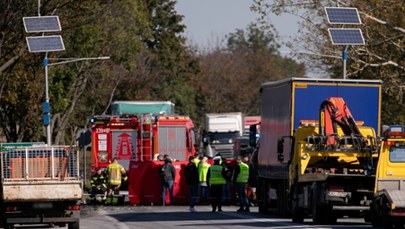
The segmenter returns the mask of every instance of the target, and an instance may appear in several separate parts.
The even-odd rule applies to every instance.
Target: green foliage
[[[281,57],[278,53],[277,49],[279,45],[275,40],[274,34],[270,32],[258,29],[254,24],[250,24],[246,30],[237,29],[235,33],[231,33],[228,37],[228,46],[224,49],[219,48],[213,52],[201,56],[201,75],[199,78],[199,94],[204,96],[198,97],[199,101],[203,104],[205,113],[218,112],[235,112],[240,111],[247,115],[260,115],[260,98],[259,89],[261,84],[265,82],[283,79],[289,77],[302,77],[306,74],[303,66],[290,59]]]
[[[181,35],[186,27],[182,23],[182,16],[175,13],[175,0],[128,0],[110,1],[88,0],[42,0],[41,15],[58,15],[61,21],[62,31],[57,34],[62,34],[66,51],[47,53],[51,64],[62,63],[49,66],[49,89],[52,123],[52,144],[65,144],[74,143],[77,130],[86,126],[90,115],[109,113],[108,107],[113,100],[169,100],[176,104],[176,113],[190,115],[197,124],[206,112],[218,112],[241,111],[248,115],[259,115],[259,88],[261,83],[272,80],[282,79],[289,76],[301,76],[305,74],[303,66],[290,59],[281,57],[278,52],[279,45],[274,32],[252,24],[244,30],[238,30],[228,36],[228,47],[216,49],[209,53],[199,55],[185,45],[185,38]],[[2,132],[9,142],[26,141],[44,141],[44,129],[42,125],[42,104],[45,98],[44,66],[41,65],[44,54],[27,52],[21,18],[25,16],[37,15],[37,2],[11,1],[0,1],[1,31],[0,38],[0,125]],[[110,60],[106,61],[83,59],[109,55]]]
[[[365,46],[347,46],[348,57],[346,70],[348,79],[381,79],[383,83],[382,120],[383,124],[402,123],[405,117],[401,111],[405,109],[404,98],[404,85],[405,61],[403,53],[405,46],[403,37],[405,33],[405,20],[403,16],[405,1],[384,1],[378,0],[364,1],[360,0],[334,1],[266,0],[255,0],[254,9],[261,14],[264,19],[268,13],[286,13],[300,17],[302,21],[299,35],[294,41],[293,49],[321,55],[303,55],[299,57],[312,69],[321,69],[326,71],[326,78],[342,78],[343,73],[342,60],[333,56],[340,56],[342,50],[347,47],[335,46],[331,44],[327,29],[333,27],[358,28],[362,30],[366,42]],[[342,7],[354,7],[358,9],[362,23],[360,26],[352,25],[332,25],[327,23],[324,7],[329,6],[336,6],[336,2]]]

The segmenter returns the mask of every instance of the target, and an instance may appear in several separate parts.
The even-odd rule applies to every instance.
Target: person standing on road
[[[240,208],[236,211],[240,212],[242,211],[249,212],[250,210],[250,205],[249,201],[246,196],[246,188],[249,176],[249,167],[246,163],[242,162],[242,159],[239,155],[236,159],[236,165],[234,170],[233,179],[237,193],[239,201]]]
[[[249,167],[249,173],[248,184],[247,197],[249,201],[250,205],[250,206],[254,206],[256,203],[256,196],[257,178],[257,170],[251,160],[250,161],[248,156],[246,156],[242,158],[242,162],[246,163]],[[250,155],[251,159],[253,155],[251,153]]]
[[[222,194],[226,180],[225,181],[226,172],[224,168],[221,164],[221,156],[217,156],[213,158],[214,162],[214,164],[208,169],[207,178],[208,184],[210,187],[211,204],[212,208],[212,212],[215,212],[218,207],[218,212],[222,212]]]
[[[223,203],[227,205],[231,204],[231,200],[232,198],[231,193],[231,189],[232,179],[233,169],[230,163],[228,162],[223,158],[222,159],[222,166],[224,167],[226,176],[225,175],[226,183],[224,186],[223,195]]]
[[[119,164],[117,158],[114,158],[111,164],[108,165],[106,171],[107,169],[107,178],[108,182],[107,189],[107,193],[108,197],[107,202],[111,204],[115,204],[118,202],[118,198],[114,198],[113,195],[119,195],[119,192],[122,180],[126,181],[127,180],[127,176],[126,171],[123,167],[123,166]]]
[[[199,180],[201,203],[202,203],[208,200],[208,192],[207,177],[208,169],[209,169],[211,165],[208,163],[208,159],[207,157],[203,157],[198,166]]]
[[[175,168],[172,163],[172,159],[169,157],[165,157],[165,162],[161,169],[160,173],[162,181],[162,203],[164,207],[166,204],[166,193],[167,189],[169,191],[170,203],[172,206],[174,203],[173,188],[175,180],[176,174]]]
[[[188,159],[189,161],[185,168],[184,167],[184,171],[186,182],[186,184],[188,188],[189,196],[189,207],[190,212],[196,212],[195,207],[197,201],[198,195],[198,190],[199,178],[198,169],[196,165],[195,164],[195,157],[191,155]]]

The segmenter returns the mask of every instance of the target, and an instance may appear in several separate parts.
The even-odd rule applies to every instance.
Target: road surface
[[[196,206],[197,212],[193,213],[189,212],[187,206],[125,206],[119,207],[101,206],[97,207],[93,206],[83,206],[82,210],[81,229],[109,229],[113,228],[124,229],[133,229],[137,228],[154,229],[175,229],[193,229],[197,228],[206,229],[220,229],[224,228],[237,229],[247,229],[270,228],[277,229],[300,228],[345,229],[350,228],[371,228],[371,225],[365,224],[363,219],[340,219],[336,225],[312,225],[312,220],[308,219],[304,224],[296,224],[292,223],[291,219],[285,219],[275,218],[258,213],[257,207],[252,208],[250,213],[244,213],[236,212],[238,207],[234,206],[229,206],[223,207],[223,212],[211,213],[211,206]]]

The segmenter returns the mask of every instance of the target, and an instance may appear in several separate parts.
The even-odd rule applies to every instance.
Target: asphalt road
[[[133,229],[137,228],[154,229],[158,229],[162,228],[167,229],[177,228],[192,229],[199,228],[204,229],[213,228],[220,229],[224,228],[237,229],[241,228],[245,229],[272,228],[276,229],[299,228],[321,228],[330,229],[365,228],[371,228],[371,225],[365,224],[363,219],[339,219],[337,225],[313,225],[310,219],[306,220],[304,224],[293,224],[290,219],[284,219],[276,218],[258,213],[258,209],[254,206],[249,213],[242,213],[236,212],[237,206],[227,206],[223,207],[224,212],[219,212],[211,213],[211,206],[196,206],[197,212],[193,213],[188,211],[188,206],[121,206],[117,207],[107,206],[88,206],[82,206],[81,229],[109,229],[113,228],[124,229]]]

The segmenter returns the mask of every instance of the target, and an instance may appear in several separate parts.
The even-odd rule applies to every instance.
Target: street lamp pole
[[[49,64],[48,58],[48,54],[46,51],[45,57],[43,61],[43,63],[45,67],[45,101],[43,105],[43,122],[46,127],[46,141],[48,146],[51,146],[51,135],[50,116],[50,106],[49,99],[50,101],[49,94],[48,66]]]
[[[348,46],[345,46],[345,47],[342,52],[343,68],[343,79],[346,79],[346,67],[348,55],[347,50]]]
[[[46,51],[45,57],[43,61],[43,63],[45,67],[45,101],[43,105],[43,122],[46,127],[46,141],[48,146],[51,146],[51,121],[50,110],[49,85],[48,68],[53,65],[57,65],[75,62],[81,61],[92,60],[106,60],[111,58],[108,56],[97,57],[83,58],[64,58],[63,61],[51,63],[49,63],[48,54]],[[57,58],[54,59],[57,60]]]

